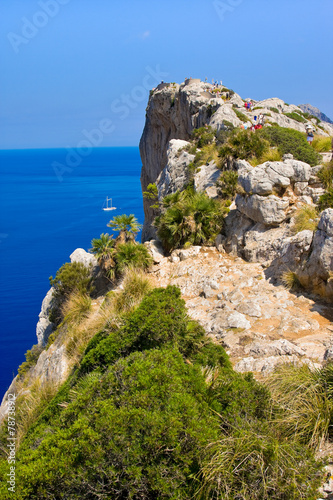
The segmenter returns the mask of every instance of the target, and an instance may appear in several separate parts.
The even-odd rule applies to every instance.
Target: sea
[[[134,214],[142,225],[144,217],[140,181],[141,161],[138,147],[121,147],[117,148],[96,148],[79,155],[74,150],[58,149],[0,150],[0,364],[0,402],[17,371],[18,367],[25,359],[24,353],[37,343],[36,326],[43,299],[49,288],[49,276],[54,276],[59,267],[70,260],[69,256],[77,248],[90,249],[92,239],[111,231],[106,225],[113,216],[123,214]],[[107,197],[112,198],[113,211],[103,211],[103,206]]]

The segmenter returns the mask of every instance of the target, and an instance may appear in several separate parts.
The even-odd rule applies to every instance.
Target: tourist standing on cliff
[[[314,137],[313,130],[313,128],[309,125],[307,125],[306,128],[307,136],[307,140],[309,145],[312,146],[312,142]]]

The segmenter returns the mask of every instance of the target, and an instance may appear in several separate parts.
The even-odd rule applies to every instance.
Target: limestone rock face
[[[288,105],[281,100],[276,98],[253,102],[258,110],[246,111],[242,97],[235,93],[226,101],[214,93],[212,85],[196,79],[189,79],[182,84],[162,84],[152,91],[147,107],[145,127],[140,142],[140,152],[143,165],[141,175],[141,183],[143,192],[150,183],[156,183],[159,176],[159,196],[186,183],[186,167],[190,161],[190,156],[184,152],[177,156],[177,143],[168,144],[173,140],[188,141],[193,130],[208,124],[218,131],[225,128],[228,122],[237,127],[242,123],[234,112],[237,107],[248,119],[249,123],[253,123],[254,117],[260,113],[266,114],[266,124],[275,122],[284,127],[290,127],[305,133],[305,123],[301,123],[286,116],[282,113],[302,112],[296,105]],[[263,195],[274,194],[274,187],[287,188],[290,184],[297,193],[316,202],[320,195],[316,186],[312,187],[308,184],[310,167],[290,159],[281,165],[271,164],[261,166],[246,182],[255,185],[255,191],[251,194]],[[155,214],[150,200],[144,200],[145,220],[142,235],[142,242],[155,237],[155,230],[152,225]],[[216,197],[215,186],[202,186],[202,175],[196,179],[199,190],[206,190],[209,196]],[[324,123],[325,132],[317,128],[316,133],[327,135],[329,127],[333,136],[333,128],[330,124]],[[315,119],[308,121],[316,128]],[[185,170],[181,174],[181,165],[185,166]],[[260,215],[260,222],[265,220]],[[280,214],[276,221],[282,219]]]
[[[87,252],[83,249],[81,248],[77,248],[70,256],[71,263],[72,262],[76,262],[81,263],[87,267],[98,267],[98,263],[96,257],[93,255]]]
[[[158,199],[161,200],[168,194],[174,193],[178,190],[182,190],[189,179],[189,172],[188,165],[193,161],[194,156],[185,151],[181,150],[186,146],[190,144],[187,141],[172,139],[169,143],[167,151],[167,164],[158,177],[156,183],[158,191]]]
[[[198,128],[209,122],[209,110],[208,106],[216,101],[208,91],[212,86],[199,81],[189,82],[179,85],[171,85],[153,91],[147,107],[145,127],[140,142],[140,152],[143,165],[141,176],[142,191],[145,191],[149,183],[155,183],[160,173],[167,164],[167,155],[168,143],[172,139],[188,140],[193,129]],[[142,234],[142,241],[150,239],[154,232],[151,227],[154,214],[150,206],[150,200],[144,200],[145,221]]]
[[[36,333],[38,341],[38,344],[43,346],[46,345],[49,336],[53,330],[53,323],[49,320],[49,316],[53,304],[53,300],[54,288],[52,287],[47,293],[42,303],[41,311],[39,315],[39,320],[36,327]]]
[[[236,203],[238,210],[252,220],[269,226],[272,225],[278,225],[287,219],[288,216],[289,200],[286,198],[281,199],[273,194],[266,197],[260,196],[256,194],[246,197],[238,194],[236,197]]]
[[[194,176],[194,187],[197,192],[201,192],[203,191],[211,198],[217,198],[217,192],[216,183],[219,178],[221,174],[221,170],[217,168],[215,162],[213,161],[206,165],[202,165],[199,170]]]

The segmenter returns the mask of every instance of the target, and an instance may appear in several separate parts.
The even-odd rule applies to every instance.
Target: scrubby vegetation
[[[292,153],[295,159],[306,162],[312,166],[319,164],[321,159],[320,155],[307,143],[305,135],[302,133],[293,129],[285,128],[279,126],[273,123],[272,126],[264,128],[257,132],[259,136],[268,141],[271,147],[277,147],[281,155]]]
[[[257,130],[255,133],[249,130],[234,129],[230,133],[226,142],[222,146],[219,151],[219,155],[221,159],[222,164],[230,158],[236,158],[250,160],[256,158],[260,161],[261,156],[269,150],[269,143]]]
[[[54,279],[52,276],[49,278],[51,286],[53,286],[55,290],[54,295],[55,298],[67,299],[73,292],[92,292],[92,278],[89,269],[84,264],[77,262],[73,262],[71,263],[65,263],[57,272]]]
[[[326,193],[321,196],[319,200],[318,206],[319,210],[323,210],[327,208],[333,208],[333,160],[323,166],[317,174],[318,177],[324,185],[326,189]]]
[[[201,326],[189,318],[178,288],[170,286],[146,292],[141,303],[127,312],[120,323],[111,320],[98,329],[86,348],[81,362],[50,402],[50,396],[43,398],[43,404],[34,410],[17,454],[15,499],[21,500],[30,498],[47,499],[69,498],[74,499],[174,499],[201,498],[258,500],[317,499],[316,491],[322,480],[321,463],[315,461],[313,452],[325,437],[329,436],[333,416],[332,391],[332,369],[328,367],[312,375],[308,368],[285,368],[272,375],[267,387],[255,381],[251,374],[240,374],[233,371],[224,349],[207,338]],[[0,465],[0,499],[7,499],[6,475],[8,471],[5,448],[1,448]],[[104,310],[111,311],[107,302]]]
[[[174,249],[190,245],[212,244],[218,233],[222,230],[224,216],[228,211],[225,205],[217,200],[211,199],[204,193],[197,193],[190,186],[186,190],[169,195],[164,198],[161,209],[162,214],[155,218],[154,224],[157,229],[157,233],[166,251],[170,251]]]
[[[316,231],[318,223],[317,219],[318,215],[316,208],[310,205],[305,205],[298,209],[294,217],[294,222],[292,228],[293,233],[295,234],[301,231],[306,230]]]
[[[312,146],[315,150],[316,151],[320,153],[323,152],[329,152],[331,149],[332,138],[319,135],[315,135],[312,144]]]
[[[286,116],[292,119],[301,123],[305,123],[307,121],[302,115],[295,111],[294,112],[288,113],[282,113]]]
[[[243,122],[249,122],[250,120],[246,115],[238,110],[236,106],[233,106],[233,110],[238,118]]]

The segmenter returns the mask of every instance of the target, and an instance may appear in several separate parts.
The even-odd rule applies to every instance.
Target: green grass
[[[298,113],[296,112],[293,112],[289,113],[282,113],[286,116],[296,121],[301,123],[305,123],[307,120],[302,116]]]
[[[246,115],[241,112],[235,107],[233,105],[233,110],[235,113],[237,117],[238,118],[243,122],[249,122],[250,120]]]

